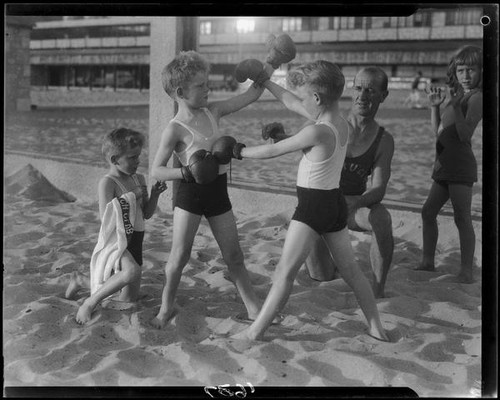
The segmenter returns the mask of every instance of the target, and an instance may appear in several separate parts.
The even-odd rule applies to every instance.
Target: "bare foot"
[[[84,324],[90,321],[93,308],[88,304],[87,299],[79,308],[77,314],[75,318],[77,323],[82,324]]]
[[[368,334],[375,339],[380,340],[378,341],[390,342],[390,340],[385,330],[383,330],[381,331],[375,328],[376,329],[369,329],[369,330]]]
[[[70,299],[74,299],[76,293],[80,290],[82,286],[81,287],[79,276],[78,274],[75,270],[71,275],[70,282],[67,289],[66,290],[65,294],[65,298]]]
[[[169,320],[176,314],[176,310],[174,309],[169,312],[165,313],[158,313],[158,315],[150,321],[151,326],[157,329],[163,329],[166,325]]]
[[[110,299],[102,303],[102,308],[116,310],[121,311],[130,310],[136,307],[138,305],[134,302],[130,302],[117,300]]]
[[[250,316],[247,314],[243,312],[231,318],[237,322],[252,324],[258,316],[258,312]],[[271,324],[272,325],[278,325],[284,320],[285,316],[282,314],[278,314],[273,320]]]
[[[423,264],[423,263],[414,269],[416,271],[423,271],[434,272],[435,270],[435,266],[430,264]]]
[[[468,270],[467,271],[461,270],[459,274],[458,276],[457,274],[457,280],[459,283],[470,284],[474,283],[474,281],[472,271]]]
[[[242,340],[257,340],[259,339],[252,337],[254,336],[250,334],[249,329],[245,329],[235,334],[230,336],[231,339]]]

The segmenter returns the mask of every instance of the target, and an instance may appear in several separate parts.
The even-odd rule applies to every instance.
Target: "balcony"
[[[116,37],[94,38],[88,38],[90,37],[82,38],[60,39],[32,40],[30,42],[30,49],[34,50],[47,49],[64,49],[87,48],[105,48],[128,47],[149,47],[150,43],[150,36],[128,36],[126,37]]]

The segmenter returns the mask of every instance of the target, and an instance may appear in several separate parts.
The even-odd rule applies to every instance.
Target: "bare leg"
[[[292,219],[286,237],[282,255],[274,273],[272,287],[256,320],[245,330],[233,336],[233,338],[248,338],[254,340],[261,340],[265,332],[273,320],[286,304],[292,290],[294,281],[298,271],[304,262],[310,251],[311,246],[318,239],[319,235],[308,226]]]
[[[450,197],[454,211],[454,218],[459,234],[461,254],[461,266],[458,278],[461,283],[474,283],[472,271],[475,248],[475,234],[472,222],[471,212],[472,188],[465,185],[450,185],[449,186]]]
[[[383,205],[379,203],[369,208],[361,208],[357,210],[353,217],[349,222],[349,229],[365,231],[371,231],[370,260],[374,278],[373,287],[373,291],[376,298],[383,298],[386,279],[391,265],[394,248],[394,242],[392,232],[392,222],[391,215]]]
[[[168,321],[173,316],[174,310],[176,292],[181,278],[183,269],[188,262],[190,257],[194,239],[200,223],[201,216],[197,215],[176,207],[174,211],[172,246],[168,261],[165,267],[165,280],[163,289],[160,309],[157,315],[151,322],[152,327],[162,329]]]
[[[437,217],[439,212],[449,198],[449,194],[447,188],[434,182],[433,182],[427,199],[422,209],[421,215],[422,215],[423,252],[421,265],[415,269],[419,270],[434,271],[435,267],[434,260],[438,237],[438,230]]]
[[[355,261],[347,227],[342,230],[326,234],[324,236],[329,247],[332,255],[342,277],[348,285],[352,288],[360,306],[367,320],[369,328],[370,335],[381,340],[389,341],[387,335],[382,326],[379,315],[375,298],[369,283],[367,279]]]
[[[139,275],[140,277],[140,266],[135,261],[129,252],[126,249],[121,258],[121,270],[115,273],[104,282],[104,283],[96,292],[86,299],[79,309],[76,316],[76,321],[81,324],[88,322],[91,318],[91,315],[96,306],[103,300],[112,294],[117,292],[125,286],[136,280]]]
[[[330,281],[338,277],[338,272],[329,250],[322,237],[315,241],[305,262],[305,265],[311,278],[320,281]]]
[[[119,296],[117,300],[124,302],[135,302],[138,300],[140,293],[140,289],[142,273],[142,267],[135,280],[129,284],[123,287]]]
[[[70,282],[67,289],[66,288],[65,297],[68,299],[73,299],[79,290],[83,288],[90,288],[90,282],[89,278],[75,271],[71,275]]]
[[[209,218],[208,221],[217,242],[221,250],[224,260],[227,264],[231,280],[235,285],[246,307],[249,319],[254,319],[258,315],[260,308],[260,303],[251,284],[249,275],[244,263],[244,257],[239,242],[235,219],[232,210],[218,216]]]

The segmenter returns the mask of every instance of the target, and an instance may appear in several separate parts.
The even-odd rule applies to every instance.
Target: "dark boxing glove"
[[[285,33],[283,33],[277,36],[277,37],[271,34],[267,40],[268,55],[265,61],[270,64],[275,69],[279,68],[281,64],[287,63],[294,59],[296,55],[296,48],[294,43],[290,36]]]
[[[218,163],[222,165],[227,164],[231,161],[232,158],[241,159],[241,150],[245,145],[237,142],[233,137],[229,136],[222,136],[214,142],[212,149],[213,154]]]
[[[286,138],[287,137],[284,128],[282,124],[278,122],[271,122],[273,123],[266,124],[262,129],[262,138],[265,140],[272,139],[274,144]]]
[[[188,166],[184,166],[181,168],[181,172],[185,181],[189,183],[208,184],[212,182],[218,177],[219,165],[211,152],[201,149],[192,154],[189,159]]]
[[[247,59],[240,62],[236,67],[234,75],[236,80],[240,83],[244,82],[248,79],[254,80],[254,85],[260,85],[264,82],[270,78],[267,72],[265,71],[263,63],[256,59]]]

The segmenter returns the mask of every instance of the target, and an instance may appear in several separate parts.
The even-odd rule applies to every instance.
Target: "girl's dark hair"
[[[482,71],[483,61],[483,54],[482,49],[476,46],[465,46],[459,50],[452,58],[448,66],[447,79],[446,84],[452,89],[457,90],[461,88],[461,86],[456,77],[456,72],[457,66],[461,65],[465,65],[470,66],[475,65],[479,67],[480,71]],[[482,78],[479,84],[479,88],[482,88]]]

